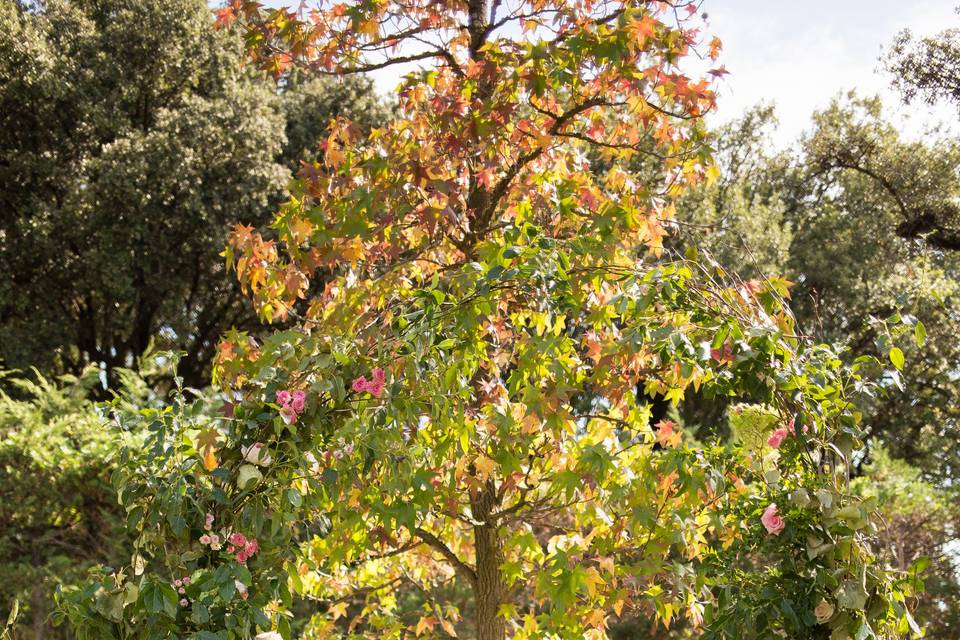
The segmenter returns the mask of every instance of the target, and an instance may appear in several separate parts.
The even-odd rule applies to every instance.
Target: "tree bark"
[[[486,487],[471,498],[473,517],[479,523],[474,526],[474,535],[476,559],[476,580],[474,586],[475,595],[477,640],[505,640],[506,634],[504,619],[498,615],[499,606],[503,603],[506,591],[500,571],[504,561],[503,545],[498,528],[495,523],[489,520],[497,503],[495,487],[489,482]]]
[[[46,633],[46,627],[47,609],[42,584],[38,576],[38,580],[32,588],[30,601],[31,611],[33,640],[44,640]]]

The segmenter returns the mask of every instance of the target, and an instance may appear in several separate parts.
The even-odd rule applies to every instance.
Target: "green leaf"
[[[293,507],[298,508],[302,505],[302,497],[299,491],[294,488],[290,488],[287,492],[287,498],[290,503]]]
[[[897,347],[893,347],[890,349],[889,356],[890,360],[893,364],[898,370],[902,370],[904,365],[904,355],[901,349]]]
[[[859,581],[855,580],[845,580],[837,590],[835,594],[838,606],[844,609],[853,610],[863,610],[866,604],[868,595]]]
[[[925,341],[926,337],[926,331],[924,325],[918,320],[914,326],[914,330],[916,341],[918,347],[922,347]]]

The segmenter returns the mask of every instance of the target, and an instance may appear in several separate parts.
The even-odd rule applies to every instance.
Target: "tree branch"
[[[476,582],[477,578],[475,569],[462,561],[446,544],[433,534],[419,527],[414,530],[414,534],[430,546],[441,553],[454,567],[460,573],[472,583]]]

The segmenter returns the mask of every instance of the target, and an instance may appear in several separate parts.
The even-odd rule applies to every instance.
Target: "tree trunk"
[[[30,601],[31,611],[33,640],[44,640],[46,633],[46,626],[47,610],[42,583],[39,577],[37,581],[32,588]]]
[[[506,590],[499,571],[504,561],[502,542],[497,526],[488,520],[496,505],[496,492],[494,486],[490,484],[471,499],[473,518],[481,524],[474,525],[476,561],[476,580],[474,586],[475,593],[477,640],[505,640],[506,634],[504,619],[498,615],[499,606],[503,603]]]

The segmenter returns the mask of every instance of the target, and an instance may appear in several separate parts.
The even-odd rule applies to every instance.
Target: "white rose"
[[[821,600],[814,610],[814,614],[816,619],[819,624],[822,624],[830,620],[833,615],[835,610],[834,606],[825,600]]]
[[[272,462],[272,458],[262,443],[257,442],[241,449],[242,455],[247,462],[260,466],[267,466]]]

